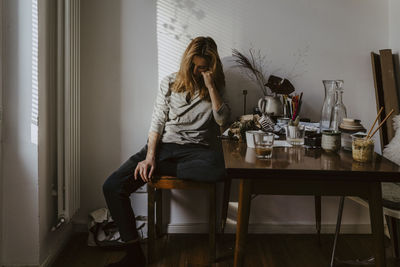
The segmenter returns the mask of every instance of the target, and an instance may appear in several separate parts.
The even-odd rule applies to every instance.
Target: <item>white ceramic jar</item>
[[[321,146],[324,151],[331,152],[336,152],[340,150],[341,144],[341,133],[340,131],[324,130],[322,133]]]

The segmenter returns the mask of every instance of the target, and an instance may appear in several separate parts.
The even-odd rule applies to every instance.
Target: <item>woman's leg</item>
[[[221,152],[213,150],[209,148],[199,145],[181,145],[174,151],[174,157],[176,157],[178,161],[177,166],[177,176],[178,178],[194,180],[198,181],[211,182],[222,181],[225,177],[225,169],[223,157]]]
[[[112,217],[114,220],[118,228],[123,241],[127,242],[138,239],[138,234],[136,228],[135,216],[132,209],[130,199],[130,194],[145,184],[141,178],[135,180],[133,175],[136,167],[139,162],[145,159],[147,151],[147,146],[128,159],[119,169],[109,176],[103,185],[103,192]]]
[[[108,177],[103,186],[103,192],[112,217],[116,223],[123,241],[127,242],[138,239],[138,234],[136,230],[136,225],[135,216],[131,206],[129,195],[145,184],[139,176],[137,180],[134,179],[134,170],[139,162],[145,159],[147,151],[147,145],[140,151],[131,157],[116,171],[109,177]],[[174,146],[169,144],[160,144],[157,157],[156,168],[156,174],[163,175],[176,175],[176,162],[171,159]]]

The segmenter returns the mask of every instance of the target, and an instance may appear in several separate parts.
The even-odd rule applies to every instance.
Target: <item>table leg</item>
[[[240,182],[239,194],[238,213],[235,248],[234,257],[234,266],[239,267],[243,266],[246,241],[247,234],[248,230],[249,217],[250,211],[251,185],[251,180],[245,179],[241,179]]]
[[[375,240],[374,245],[374,250],[375,262],[377,267],[382,267],[386,266],[386,262],[384,244],[384,234],[383,215],[382,202],[381,183],[375,182],[370,185],[369,194],[369,208],[371,224],[371,228],[373,236]]]
[[[317,235],[318,243],[321,247],[321,240],[320,236],[321,228],[321,197],[320,195],[316,195],[314,196],[315,204],[315,215],[316,225]]]

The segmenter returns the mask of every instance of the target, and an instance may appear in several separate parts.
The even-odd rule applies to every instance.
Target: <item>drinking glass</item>
[[[272,157],[273,146],[274,140],[274,134],[272,133],[261,132],[257,132],[253,134],[254,145],[255,147],[256,157],[260,159],[268,159]]]
[[[286,141],[290,144],[294,146],[299,146],[304,145],[305,127],[304,125],[299,125],[295,126],[287,125],[286,128]]]

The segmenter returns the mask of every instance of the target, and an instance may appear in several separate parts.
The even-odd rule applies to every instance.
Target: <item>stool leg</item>
[[[344,196],[340,197],[340,200],[338,212],[337,221],[335,234],[334,241],[331,258],[330,267],[333,267],[334,265],[335,251],[336,253],[337,240],[340,233],[340,230],[342,218],[344,203]]]
[[[222,207],[221,226],[221,233],[223,234],[225,229],[227,217],[228,208],[229,204],[230,193],[231,183],[231,179],[227,178],[224,182],[224,189]]]
[[[155,205],[155,189],[151,186],[147,185],[148,193],[148,239],[147,254],[148,260],[146,261],[150,264],[154,256],[155,236],[155,225],[154,216],[155,209],[154,211]]]
[[[156,192],[156,238],[158,238],[162,236],[162,205],[163,207],[162,200],[162,189],[157,189]]]
[[[210,185],[209,194],[209,207],[210,205],[209,214],[209,249],[210,247],[209,255],[210,263],[211,263],[215,262],[216,256],[216,184],[212,184],[214,185]]]
[[[392,248],[393,256],[394,258],[399,259],[400,255],[400,248],[399,244],[400,236],[399,229],[400,223],[399,225],[400,220],[396,219],[396,218],[385,215],[385,217],[389,230],[391,244]]]

